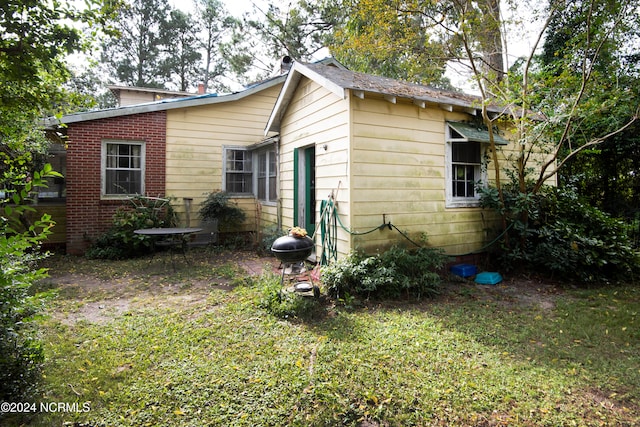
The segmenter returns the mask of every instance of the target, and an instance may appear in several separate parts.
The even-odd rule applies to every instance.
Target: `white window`
[[[447,124],[446,135],[446,151],[445,155],[446,167],[446,206],[451,208],[462,207],[474,207],[479,206],[479,195],[475,189],[479,182],[486,182],[486,168],[483,168],[482,160],[484,156],[486,144],[478,141],[472,141],[449,124]]]
[[[271,149],[257,152],[255,155],[257,162],[257,192],[256,196],[258,200],[268,202],[275,202],[277,199],[276,187],[277,189],[277,166],[275,150]]]
[[[224,167],[224,188],[226,192],[240,195],[253,193],[252,153],[244,148],[225,148],[224,153],[225,158]]]
[[[143,142],[116,141],[103,141],[102,148],[102,195],[108,197],[119,197],[138,194],[144,194],[144,187],[145,175],[144,171],[145,159],[145,146]]]
[[[253,150],[249,147],[224,147],[224,178],[223,187],[225,191],[233,195],[242,196],[252,195],[262,202],[275,202],[277,198],[277,165],[276,152],[274,148],[266,148],[262,146]]]

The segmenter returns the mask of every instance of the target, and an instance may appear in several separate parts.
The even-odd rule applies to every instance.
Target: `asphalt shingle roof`
[[[430,86],[412,83],[395,79],[357,72],[319,64],[303,64],[309,69],[345,89],[357,90],[385,95],[415,99],[421,101],[455,105],[459,106],[481,108],[481,98],[461,92],[448,91],[434,88]]]

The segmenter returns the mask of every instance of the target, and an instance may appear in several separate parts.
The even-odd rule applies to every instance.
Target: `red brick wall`
[[[66,174],[67,196],[67,230],[66,249],[68,253],[78,255],[83,254],[93,241],[110,227],[112,217],[118,207],[128,202],[115,200],[101,200],[101,146],[104,139],[113,139],[127,141],[142,141],[146,143],[145,184],[145,194],[152,196],[165,196],[166,125],[166,112],[160,111],[69,124],[68,131],[67,169]]]

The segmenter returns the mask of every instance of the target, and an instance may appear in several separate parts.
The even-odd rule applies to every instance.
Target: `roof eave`
[[[53,126],[61,124],[69,124],[87,121],[103,119],[129,115],[191,107],[236,101],[279,84],[284,80],[285,76],[283,75],[253,86],[245,90],[226,95],[219,96],[212,94],[201,95],[188,98],[167,99],[159,101],[148,103],[109,109],[71,114],[63,116],[59,119],[51,117],[45,120],[48,126]]]
[[[306,77],[314,81],[339,97],[345,100],[346,94],[346,89],[327,78],[315,72],[307,67],[303,64],[295,61],[292,67],[272,111],[265,128],[265,136],[270,132],[279,132],[280,128],[281,120],[293,96],[302,77]]]

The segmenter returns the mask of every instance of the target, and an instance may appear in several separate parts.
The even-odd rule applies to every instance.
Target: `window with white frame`
[[[144,185],[145,175],[144,171],[145,159],[145,146],[143,142],[118,141],[103,141],[102,146],[102,195],[109,197],[117,197],[144,193]]]
[[[265,202],[275,202],[277,199],[277,162],[275,149],[259,149],[253,150],[243,147],[225,147],[224,152],[225,161],[224,180],[224,188],[226,192],[238,195],[253,195],[259,200]]]
[[[477,183],[486,181],[486,174],[482,165],[482,161],[484,150],[484,145],[480,142],[470,140],[447,124],[446,159],[446,203],[447,207],[473,207],[479,205],[479,196],[476,189]]]
[[[234,194],[252,194],[253,190],[252,156],[251,152],[244,148],[225,148],[224,176],[225,180],[224,185],[226,192]]]
[[[276,187],[277,189],[277,167],[275,150],[271,149],[272,150],[264,150],[256,153],[257,163],[257,197],[259,201],[274,202],[277,200]]]

